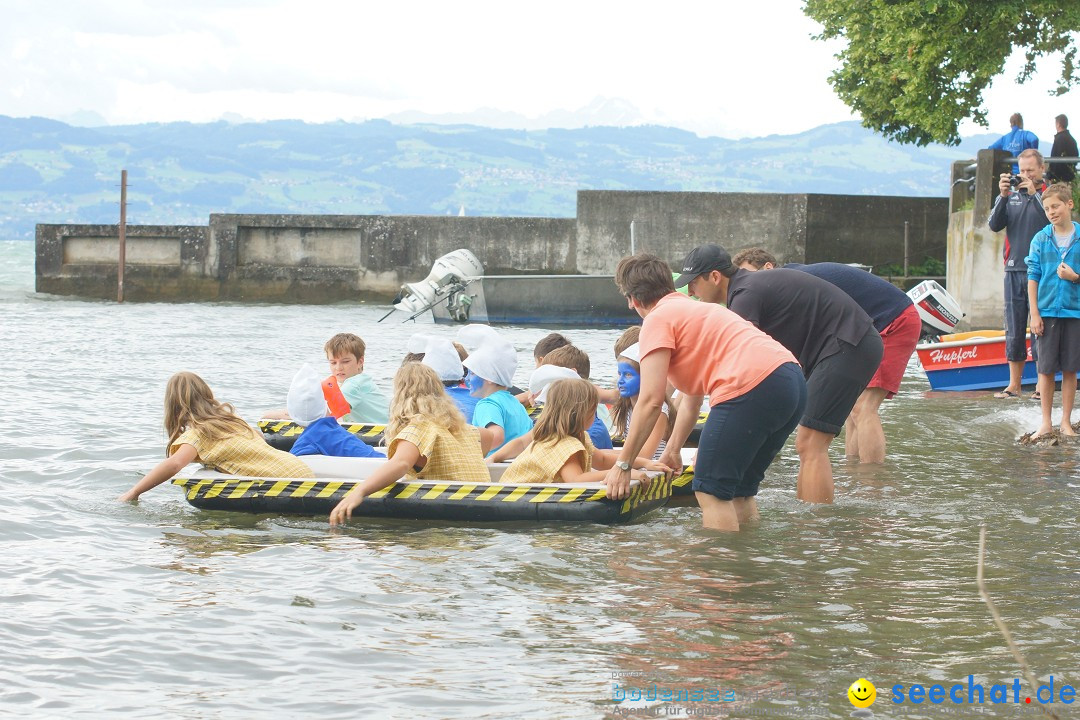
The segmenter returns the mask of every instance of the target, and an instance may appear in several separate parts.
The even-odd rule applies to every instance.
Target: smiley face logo
[[[857,708],[867,708],[875,702],[876,698],[876,689],[874,685],[864,678],[860,678],[848,688],[848,697],[853,706]]]

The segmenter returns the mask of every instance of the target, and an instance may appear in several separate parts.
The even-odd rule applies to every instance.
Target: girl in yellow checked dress
[[[165,482],[190,463],[197,462],[225,473],[247,477],[302,478],[314,477],[312,470],[297,457],[269,446],[258,432],[236,414],[232,406],[215,399],[212,391],[202,378],[192,372],[178,372],[167,383],[164,404],[164,425],[168,434],[167,457],[118,499],[124,501],[136,500],[143,493]]]
[[[618,455],[616,450],[597,450],[590,441],[587,431],[595,419],[598,396],[596,387],[583,379],[563,379],[552,383],[547,389],[547,397],[541,414],[532,432],[532,442],[514,461],[502,476],[501,483],[516,483],[598,482],[603,480],[607,470],[613,467]],[[670,470],[651,459],[635,458],[634,467],[658,471]],[[633,471],[630,477],[642,480],[646,479],[644,471]]]
[[[476,482],[492,482],[484,457],[494,444],[495,435],[492,431],[471,426],[448,394],[437,373],[430,366],[413,362],[402,366],[395,375],[388,423],[384,433],[388,446],[388,460],[350,491],[329,514],[330,525],[336,525],[351,519],[352,512],[365,498],[404,477]]]

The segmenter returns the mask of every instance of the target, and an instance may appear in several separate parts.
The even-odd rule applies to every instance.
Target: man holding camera
[[[1022,151],[1018,157],[1019,174],[1001,173],[999,181],[999,196],[996,200],[989,218],[989,226],[992,231],[1006,230],[1004,253],[1005,278],[1004,285],[1005,311],[1006,354],[1009,366],[1010,379],[1008,387],[994,395],[999,398],[1015,398],[1021,395],[1021,378],[1027,355],[1025,339],[1029,315],[1026,258],[1032,238],[1049,223],[1042,206],[1043,176],[1045,169],[1044,159],[1038,150],[1030,148]],[[1037,354],[1034,334],[1032,340],[1033,356]]]

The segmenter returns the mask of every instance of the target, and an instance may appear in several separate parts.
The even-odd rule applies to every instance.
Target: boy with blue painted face
[[[517,366],[517,355],[513,346],[490,327],[481,325],[467,325],[459,331],[458,338],[463,345],[476,347],[462,364],[468,371],[465,378],[466,386],[472,396],[479,398],[470,421],[472,425],[491,430],[495,436],[492,453],[508,442],[532,430],[532,422],[523,406],[507,389],[512,386]]]

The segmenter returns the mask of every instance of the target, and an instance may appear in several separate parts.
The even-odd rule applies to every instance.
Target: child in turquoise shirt
[[[532,430],[532,422],[523,406],[507,389],[512,385],[517,366],[517,355],[513,346],[490,327],[481,325],[469,325],[459,330],[458,339],[467,347],[471,345],[475,348],[462,364],[469,371],[464,380],[472,396],[480,398],[473,413],[472,424],[481,428],[487,428],[496,434],[492,453],[507,442]]]

